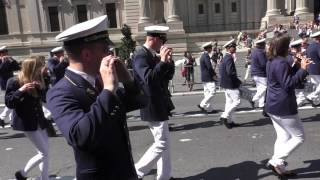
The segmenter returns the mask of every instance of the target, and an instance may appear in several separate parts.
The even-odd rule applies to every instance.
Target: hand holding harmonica
[[[296,54],[295,56],[298,60],[300,64],[302,69],[306,70],[310,64],[314,64],[314,63],[311,59],[306,57],[307,56],[303,56],[300,54]]]
[[[169,48],[165,46],[162,46],[160,49],[160,57],[162,62],[170,62],[172,59],[172,48]]]

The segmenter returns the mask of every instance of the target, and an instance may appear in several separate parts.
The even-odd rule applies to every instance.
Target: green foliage
[[[132,39],[131,34],[132,36],[131,29],[128,25],[124,24],[124,25],[121,30],[122,33],[124,37],[120,39],[122,40],[121,44],[119,48],[119,55],[120,59],[124,61],[124,60],[128,60],[131,52],[134,52],[136,46],[136,42]]]

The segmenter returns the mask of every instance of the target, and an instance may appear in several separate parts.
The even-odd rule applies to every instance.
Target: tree
[[[122,40],[121,44],[119,48],[119,56],[121,60],[126,61],[124,60],[129,60],[130,57],[130,53],[133,53],[135,49],[136,45],[136,41],[133,40],[131,36],[132,35],[131,30],[131,28],[127,25],[125,23],[121,30],[122,33],[124,37],[120,39]]]

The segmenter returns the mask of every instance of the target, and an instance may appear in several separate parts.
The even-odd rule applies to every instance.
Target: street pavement
[[[240,110],[235,116],[241,127],[231,129],[227,129],[219,123],[219,114],[208,114],[200,112],[195,105],[201,100],[202,95],[187,95],[185,96],[174,96],[173,100],[176,107],[174,111],[174,116],[169,122],[173,128],[171,132],[171,143],[173,170],[173,176],[181,179],[192,180],[233,180],[237,179],[244,180],[253,180],[257,179],[270,180],[277,179],[270,170],[266,169],[264,165],[267,159],[271,157],[273,149],[273,144],[275,140],[275,132],[269,119],[262,117],[261,112],[251,110],[248,102],[244,101],[241,104]],[[319,135],[320,119],[319,109],[307,106],[303,109],[299,110],[305,129],[306,135],[306,142],[295,152],[288,159],[289,164],[288,168],[299,173],[298,179],[320,179],[320,161],[319,150],[320,140]],[[1,154],[0,163],[0,167],[1,180],[13,179],[14,172],[18,169],[23,167],[29,158],[36,153],[31,144],[23,135],[21,132],[14,131],[10,128],[0,129]],[[59,179],[70,180],[74,178],[75,166],[73,154],[71,149],[66,143],[63,137],[50,138],[50,174],[58,176],[51,179]],[[130,132],[133,154],[135,162],[139,159],[152,143],[152,138],[151,133],[145,123],[140,120],[137,110],[128,114],[128,124]],[[217,104],[216,109],[223,111],[224,93],[218,93],[214,100]],[[144,180],[154,180],[156,171],[154,169]],[[36,167],[29,176],[34,177],[39,176],[39,171]]]
[[[199,69],[196,68],[196,84],[193,92],[187,92],[186,87],[182,85],[183,80],[177,67],[176,75],[174,79],[174,90],[172,99],[176,107],[169,122],[172,127],[171,136],[171,144],[173,171],[173,176],[179,179],[190,180],[274,180],[278,179],[271,171],[265,168],[265,163],[273,155],[273,146],[275,139],[275,132],[270,119],[262,117],[261,110],[252,110],[248,102],[243,100],[235,115],[236,121],[242,126],[228,130],[220,124],[219,117],[224,108],[225,99],[223,91],[218,91],[214,98],[215,109],[220,111],[216,114],[209,114],[201,112],[196,106],[202,100],[202,86],[199,79]],[[320,116],[318,108],[313,108],[308,104],[298,109],[305,129],[306,139],[304,144],[288,158],[288,169],[292,169],[299,174],[296,179],[308,180],[320,180],[320,156],[319,152],[320,138]],[[26,163],[36,152],[28,139],[20,131],[14,131],[9,127],[0,130],[0,180],[14,179],[14,171],[24,167]],[[50,172],[52,179],[73,180],[75,172],[75,164],[72,150],[59,132],[59,137],[50,138]],[[140,120],[139,111],[128,112],[128,123],[134,159],[136,163],[143,154],[153,142],[151,133],[146,124]],[[244,72],[243,62],[240,57],[237,63],[238,74],[243,76]],[[155,179],[156,170],[152,170],[150,174],[146,176],[143,180],[151,180]],[[40,175],[39,171],[36,167],[30,174],[31,180]],[[0,110],[3,110],[3,92],[0,96]]]

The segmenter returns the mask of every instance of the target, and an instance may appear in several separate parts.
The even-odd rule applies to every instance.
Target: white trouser
[[[316,87],[315,91],[314,91],[308,95],[307,96],[308,99],[313,100],[317,99],[320,93],[320,75],[309,75],[311,80],[311,83],[315,85]]]
[[[6,120],[7,117],[9,117],[9,121],[11,122],[12,116],[12,109],[9,109],[9,108],[5,106],[5,107],[1,114],[0,115],[0,119],[5,120]]]
[[[166,121],[157,122],[153,121],[155,122],[147,122],[150,124],[148,124],[154,138],[154,142],[152,145],[135,165],[136,171],[137,171],[137,175],[142,178],[145,175],[153,168],[156,163],[157,165],[157,180],[169,180],[171,177],[171,168],[170,145],[170,137],[169,133],[168,122]]]
[[[248,78],[251,70],[251,65],[248,65],[245,73],[244,80],[245,82]]]
[[[221,116],[223,118],[229,119],[228,120],[228,121],[230,124],[233,120],[232,115],[235,110],[240,103],[240,91],[237,89],[225,89],[225,99],[226,97],[225,109]]]
[[[304,89],[295,89],[296,99],[297,105],[299,106],[303,104],[305,102],[306,98],[305,94],[304,93]]]
[[[50,118],[51,120],[51,112],[46,108],[46,104],[44,103],[43,102],[42,107],[45,118],[49,120]]]
[[[284,116],[278,116],[270,114],[269,115],[273,123],[277,136],[277,138],[274,145],[274,152],[273,157],[268,162],[274,166],[284,166],[284,162],[287,157],[301,144],[302,144],[305,138],[304,131],[301,121],[298,115],[299,114]]]
[[[253,97],[252,101],[258,101],[258,107],[264,107],[265,97],[265,95],[267,87],[267,79],[268,78],[264,77],[253,76],[253,78],[256,84],[256,87],[257,91]]]
[[[201,107],[205,109],[205,110],[209,112],[213,110],[213,105],[212,100],[214,95],[216,91],[216,86],[215,82],[205,82],[207,83],[203,83],[204,91],[204,97],[200,104]]]
[[[38,154],[34,156],[29,160],[25,166],[23,171],[21,171],[22,175],[27,176],[28,172],[30,172],[35,166],[39,165],[39,168],[41,172],[41,180],[49,180],[49,174],[48,170],[49,164],[49,148],[48,137],[47,133],[45,129],[39,129],[35,131],[25,131],[24,133],[28,139],[32,142],[36,149],[38,153]]]

